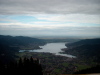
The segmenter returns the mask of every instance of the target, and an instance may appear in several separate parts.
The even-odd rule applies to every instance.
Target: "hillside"
[[[15,53],[19,51],[21,49],[28,49],[26,50],[31,49],[40,49],[40,47],[38,46],[43,45],[46,43],[42,40],[38,39],[29,37],[17,36],[16,37],[10,36],[6,36],[0,35],[0,60],[5,62],[6,60],[6,62],[9,61],[13,60],[15,56]]]
[[[70,43],[66,44],[67,47],[71,47],[83,45],[88,44],[92,44],[90,45],[94,44],[92,45],[96,44],[100,44],[100,38],[96,39],[88,39],[82,40],[72,43]]]
[[[100,62],[99,57],[100,59],[100,39],[85,39],[87,40],[83,40],[76,42],[68,44],[65,45],[68,47],[65,51],[65,53],[71,54],[76,56],[77,58],[88,60],[99,62]],[[89,59],[87,59],[87,58],[88,58]]]

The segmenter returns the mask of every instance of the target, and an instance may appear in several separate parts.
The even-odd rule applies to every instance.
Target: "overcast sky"
[[[43,36],[44,35],[49,36],[47,35],[60,36],[87,36],[100,37],[100,0],[0,0],[0,35],[17,35],[34,36],[39,35]]]

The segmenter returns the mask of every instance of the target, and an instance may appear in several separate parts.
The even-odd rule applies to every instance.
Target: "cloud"
[[[100,14],[100,5],[99,7],[100,3],[100,0],[0,0],[0,14],[33,14],[35,13],[42,14],[40,13],[45,14],[43,13],[50,14],[74,14],[72,13],[76,14],[78,13],[79,14]]]
[[[36,34],[43,35],[41,34],[46,35],[80,35],[84,36],[85,35],[90,36],[88,35],[99,36],[100,34],[100,0],[0,0],[0,34],[4,34],[19,35],[38,35]],[[24,16],[18,16],[20,15],[26,15]],[[14,15],[13,17],[11,16]],[[26,16],[28,17],[25,17]],[[32,17],[29,17],[30,16]]]
[[[53,15],[49,16],[45,15],[47,16],[38,16],[37,19],[50,21],[54,21],[65,22],[69,22],[82,23],[89,23],[100,24],[100,16],[96,15],[91,15],[77,14],[70,14],[66,15],[55,15],[51,16]]]
[[[79,27],[84,27],[82,28],[87,27],[93,28],[96,27],[100,27],[99,25],[95,25],[91,26],[93,25],[89,25],[85,24],[87,25],[83,24],[82,25],[78,23],[68,23],[64,22],[66,23],[58,22],[39,22],[27,23],[13,22],[10,23],[0,23],[0,30],[10,30],[8,29],[13,30],[34,30],[32,29],[37,30],[48,30],[46,31],[51,30],[58,30],[56,31],[61,30],[66,30],[66,28],[72,28]],[[79,28],[78,30],[80,30]],[[68,30],[69,29],[67,29],[67,30]],[[70,30],[71,32],[71,29]]]
[[[51,25],[47,26],[49,25],[45,26],[47,25],[38,26],[36,25],[32,26],[32,25],[27,26],[27,24],[24,28],[23,25],[25,24],[16,25],[18,24],[15,25],[11,24],[13,25],[9,25],[5,24],[7,25],[0,25],[0,34],[7,35],[23,35],[32,36],[39,35],[37,36],[42,35],[42,36],[45,35],[52,35],[57,36],[55,35],[64,36],[85,36],[83,37],[88,36],[97,36],[95,37],[99,36],[100,38],[100,27],[78,27],[64,26],[59,25],[57,26],[53,25],[49,26]]]

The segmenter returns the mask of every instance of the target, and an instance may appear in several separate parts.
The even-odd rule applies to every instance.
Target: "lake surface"
[[[31,50],[20,50],[19,52],[29,51],[30,52],[47,52],[52,53],[56,55],[59,55],[69,57],[76,57],[71,55],[65,54],[61,54],[58,52],[64,52],[60,49],[65,48],[66,48],[65,43],[47,43],[46,45],[42,46],[39,47],[43,49]]]

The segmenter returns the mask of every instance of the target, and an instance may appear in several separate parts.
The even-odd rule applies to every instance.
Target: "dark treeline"
[[[18,53],[19,48],[17,47],[11,47],[8,45],[0,44],[0,60],[4,63],[8,63],[10,61],[14,61],[15,56],[16,58],[15,54],[17,51]]]
[[[29,58],[23,58],[25,59],[20,58],[17,64],[17,62],[10,62],[9,64],[5,64],[0,61],[0,75],[2,74],[3,75],[43,75],[42,70],[41,64],[39,63],[39,59],[35,58],[34,58],[30,57],[32,58],[27,59]]]

